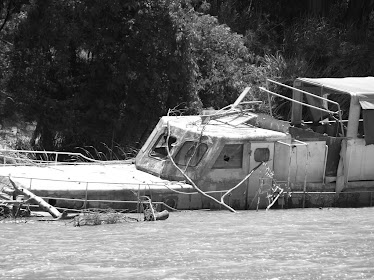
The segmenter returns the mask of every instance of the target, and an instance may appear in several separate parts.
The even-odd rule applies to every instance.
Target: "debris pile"
[[[131,217],[128,215],[121,212],[118,212],[112,209],[103,210],[99,209],[95,210],[96,209],[92,209],[86,211],[79,215],[75,216],[73,220],[73,224],[75,227],[84,226],[90,226],[106,224],[113,224],[127,222],[139,222],[138,218]]]

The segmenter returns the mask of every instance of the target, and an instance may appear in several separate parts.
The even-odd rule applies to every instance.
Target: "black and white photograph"
[[[285,280],[343,280],[374,279],[374,0],[0,0],[0,280],[82,279],[105,280],[127,279],[196,280],[202,279]]]

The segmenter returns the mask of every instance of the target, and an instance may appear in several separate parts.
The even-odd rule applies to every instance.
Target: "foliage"
[[[232,29],[244,34],[245,45],[257,58],[257,71],[251,74],[252,81],[256,76],[259,84],[263,83],[265,77],[273,78],[290,85],[296,77],[304,76],[313,77],[329,77],[362,76],[372,75],[374,64],[374,55],[370,50],[374,45],[373,29],[374,23],[374,3],[368,0],[360,1],[341,1],[337,0],[315,1],[276,1],[266,0],[256,1],[223,0],[219,1],[208,1],[209,8],[208,14],[217,15],[220,22],[228,24]],[[272,97],[275,101],[273,107],[283,107],[277,111],[288,112],[288,108],[276,98]],[[265,96],[255,90],[255,97],[264,100]],[[276,87],[275,91],[281,91],[282,89]],[[283,90],[287,96],[291,93]]]
[[[34,140],[35,144],[45,149],[64,149],[88,145],[101,146],[100,143],[119,143],[134,142],[152,127],[159,116],[165,114],[168,108],[185,101],[190,111],[195,109],[196,98],[190,91],[189,69],[183,67],[184,54],[180,50],[185,42],[176,40],[176,31],[171,21],[167,5],[162,1],[56,1],[52,2],[41,0],[31,5],[28,11],[28,15],[20,25],[15,38],[12,62],[14,70],[9,86],[12,91],[17,93],[17,103],[21,104],[23,113],[31,119],[36,119],[38,124]]]
[[[220,108],[234,102],[239,92],[244,89],[246,81],[245,82],[246,71],[253,70],[254,66],[252,62],[254,59],[245,46],[241,35],[231,32],[230,28],[224,25],[219,25],[217,21],[214,17],[206,15],[195,15],[193,20],[194,28],[194,35],[191,39],[192,47],[192,52],[198,69],[198,73],[196,82],[200,99],[205,107],[211,107]]]
[[[141,146],[160,116],[165,115],[168,109],[178,107],[186,113],[196,113],[203,107],[219,108],[231,104],[246,86],[252,86],[251,95],[247,98],[267,101],[267,97],[258,90],[258,86],[264,86],[266,78],[273,78],[289,84],[298,76],[321,77],[361,76],[372,75],[374,64],[374,33],[374,2],[369,0],[357,1],[327,0],[323,1],[273,0],[126,0],[79,0],[54,1],[36,0],[31,2],[2,0],[0,18],[4,23],[0,36],[10,44],[0,41],[1,74],[0,85],[7,85],[0,98],[0,117],[16,115],[38,123],[32,144],[35,148],[46,149],[72,150],[76,147],[92,147],[105,158],[110,158],[107,152],[126,155],[127,147]],[[288,107],[282,105],[278,112],[284,115]],[[278,99],[274,99],[274,105],[280,104]],[[265,106],[259,109],[263,111],[269,110]]]
[[[13,98],[12,99],[12,94],[6,91],[6,84],[9,78],[10,74],[10,64],[9,57],[13,50],[13,43],[12,45],[14,31],[17,25],[20,20],[24,15],[23,7],[28,3],[28,1],[22,0],[4,0],[0,2],[0,119],[5,118],[17,118],[16,109],[16,105]]]
[[[229,104],[233,103],[240,93],[246,86],[252,86],[252,93],[247,98],[251,100],[256,99],[260,99],[264,100],[264,96],[259,91],[257,86],[264,85],[266,77],[278,77],[285,66],[282,56],[278,54],[261,57],[253,52],[245,45],[246,41],[243,35],[234,32],[225,24],[220,24],[216,17],[192,10],[188,4],[183,15],[187,27],[184,31],[191,45],[191,51],[194,62],[195,78],[198,95],[202,102],[204,107],[220,108]],[[200,6],[192,2],[197,10],[207,10],[208,4],[203,1]],[[276,69],[271,67],[278,62]]]

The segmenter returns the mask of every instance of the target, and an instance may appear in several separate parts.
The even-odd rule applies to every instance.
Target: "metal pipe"
[[[323,178],[322,183],[325,184],[325,180],[326,174],[325,176],[327,162],[328,150],[328,145],[325,145],[326,149],[325,150],[324,167],[323,172]]]
[[[342,136],[345,137],[344,128],[342,118],[341,110],[340,109],[340,105],[338,108],[339,112],[338,110],[339,115],[340,123],[341,128]]]
[[[87,209],[87,205],[88,195],[88,181],[86,184],[86,190],[85,197],[84,208]]]
[[[239,103],[239,105],[242,104],[260,104],[264,101],[258,101],[260,100],[256,101],[257,100],[253,101],[244,101]]]
[[[267,93],[269,105],[269,109],[270,115],[271,116],[273,117],[272,110],[271,102],[271,98],[269,93]],[[269,83],[267,78],[266,83],[266,88],[269,89]]]
[[[231,106],[231,108],[234,108],[238,106],[239,104],[245,97],[248,93],[251,88],[250,87],[246,87],[244,90],[237,99]]]
[[[346,157],[345,169],[347,170],[345,178],[345,184],[348,184],[349,180],[350,162],[351,164],[352,151],[353,149],[351,145],[349,153],[349,157],[348,158]],[[347,143],[347,152],[349,148],[349,144],[348,142],[350,141],[348,138]],[[347,153],[346,154],[347,156]],[[361,162],[362,164],[362,161]]]
[[[304,184],[303,193],[304,191],[303,200],[303,208],[305,208],[305,200],[306,186],[308,167],[309,154],[308,145],[306,145],[306,156],[305,171]]]

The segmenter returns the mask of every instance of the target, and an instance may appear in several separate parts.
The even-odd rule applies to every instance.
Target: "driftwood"
[[[57,218],[59,219],[64,217],[63,213],[61,213],[54,207],[41,198],[37,196],[20,184],[15,182],[9,177],[9,180],[16,191],[20,192],[20,193],[29,197],[29,200],[33,200],[44,210],[48,212],[53,216],[51,217]]]

